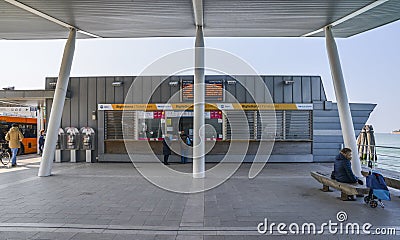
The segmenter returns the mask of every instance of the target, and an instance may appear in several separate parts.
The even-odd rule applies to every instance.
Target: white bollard
[[[91,163],[91,150],[86,150],[86,163]]]
[[[70,162],[76,163],[76,150],[70,150]]]
[[[59,149],[58,148],[55,152],[55,162],[60,163],[61,163],[61,150]]]

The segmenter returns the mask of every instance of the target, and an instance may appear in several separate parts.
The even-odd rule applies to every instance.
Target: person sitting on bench
[[[351,164],[350,160],[352,159],[352,150],[348,148],[343,148],[340,152],[336,157],[334,165],[334,170],[332,173],[331,178],[334,179],[339,182],[348,183],[354,183],[358,182],[359,184],[363,185],[363,181],[357,178],[353,173],[351,168]]]

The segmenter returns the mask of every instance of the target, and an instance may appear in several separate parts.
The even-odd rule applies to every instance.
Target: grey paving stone
[[[204,240],[204,237],[202,236],[197,236],[199,235],[194,236],[186,235],[178,235],[176,238],[176,240]]]
[[[33,236],[31,239],[39,240],[68,240],[72,239],[75,234],[76,236],[76,233],[54,233],[44,232],[40,232]]]
[[[156,235],[154,239],[155,240],[174,240],[176,239],[176,235]]]
[[[77,233],[70,239],[73,240],[112,240],[114,239],[116,235],[114,234],[108,234],[90,233]]]
[[[126,235],[124,234],[122,235],[116,235],[113,240],[154,240],[156,236],[154,235],[150,235],[130,234]]]
[[[206,240],[225,240],[226,239],[225,236],[204,236],[203,239]]]
[[[19,231],[18,231],[0,231],[0,238],[1,240],[20,239],[28,239],[32,237],[38,233],[38,232]]]
[[[264,237],[298,239],[293,236],[261,236],[254,232],[243,232],[243,229],[255,228],[264,218],[277,223],[298,223],[311,222],[320,223],[336,219],[337,212],[345,210],[351,222],[363,222],[370,221],[375,226],[400,226],[400,198],[393,198],[391,202],[386,202],[386,209],[372,209],[364,205],[361,198],[354,202],[343,202],[337,199],[338,192],[325,193],[318,190],[321,186],[308,175],[311,170],[331,170],[331,164],[268,164],[257,178],[250,180],[247,177],[250,165],[244,164],[232,178],[216,188],[206,191],[200,199],[197,195],[172,193],[161,189],[144,180],[130,164],[81,164],[75,164],[56,164],[54,170],[57,174],[48,178],[37,178],[37,169],[29,169],[8,175],[0,174],[0,182],[8,184],[0,184],[1,191],[0,202],[0,224],[11,223],[43,223],[78,224],[73,227],[57,229],[55,233],[66,237],[79,234],[83,237],[100,236],[112,236],[121,238],[132,235],[138,239],[155,239],[161,236],[180,238],[184,236],[203,237],[203,239],[235,239],[235,234],[246,239],[264,239]],[[183,228],[191,227],[192,232],[185,230],[185,234],[177,234],[170,231],[159,231],[153,234],[149,230],[143,231],[147,227],[161,228],[166,227]],[[28,237],[24,231],[30,231],[26,224],[23,232],[14,227],[9,236],[25,239]],[[106,230],[109,224],[127,228],[126,232]],[[39,236],[47,237],[46,232],[32,231]],[[204,231],[204,227],[214,227],[215,231]],[[100,225],[95,229],[87,229],[88,225]],[[327,239],[340,239],[326,234]],[[310,236],[294,236],[304,240]],[[6,207],[12,201],[17,206]],[[358,236],[349,236],[349,239],[359,239]],[[209,236],[217,233],[226,235]],[[369,236],[362,236],[366,239],[373,239]],[[389,240],[393,236],[386,236]],[[180,164],[174,167],[181,168]]]

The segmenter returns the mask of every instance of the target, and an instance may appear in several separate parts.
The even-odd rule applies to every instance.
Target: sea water
[[[377,146],[376,150],[377,154],[377,158],[378,167],[384,169],[392,170],[400,172],[400,134],[382,133],[375,133],[376,145]],[[395,147],[393,148],[382,148],[384,147]]]

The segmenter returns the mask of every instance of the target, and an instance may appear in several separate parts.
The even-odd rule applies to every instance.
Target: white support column
[[[362,177],[361,172],[361,165],[358,154],[356,141],[354,127],[347,95],[345,83],[344,78],[342,72],[340,60],[339,55],[335,41],[331,30],[331,26],[325,27],[326,45],[329,60],[333,82],[337,103],[340,121],[344,142],[345,147],[352,149],[352,161],[351,159],[353,173],[358,177]]]
[[[40,165],[38,176],[42,177],[51,175],[51,171],[54,158],[56,145],[58,134],[58,130],[60,126],[64,104],[69,80],[70,72],[72,64],[75,47],[76,31],[75,29],[71,29],[65,47],[61,65],[55,91],[52,107],[50,113],[50,119],[49,117],[47,132],[42,159]]]
[[[44,105],[41,105],[40,108],[40,118],[41,122],[40,123],[41,129],[45,130],[45,126],[44,121],[45,118],[44,113],[44,109],[45,111]]]
[[[39,140],[40,132],[42,127],[41,126],[41,115],[40,106],[37,106],[36,114],[37,124],[37,133],[36,131],[37,139],[37,143],[36,141],[37,147],[37,154],[39,154],[40,153],[38,141]]]
[[[204,126],[205,122],[205,74],[204,72],[205,62],[204,41],[203,30],[202,26],[197,26],[196,29],[195,54],[195,61],[194,84],[194,111],[193,126],[194,130],[193,137],[193,178],[205,178],[205,130]]]

